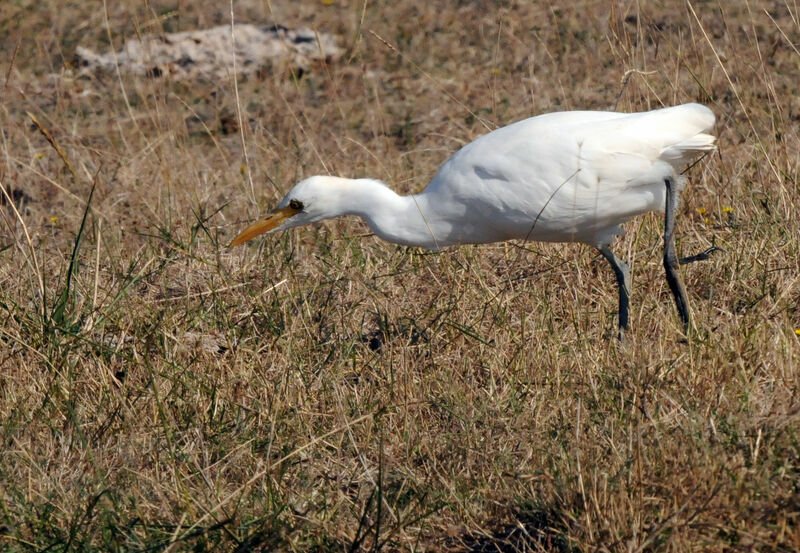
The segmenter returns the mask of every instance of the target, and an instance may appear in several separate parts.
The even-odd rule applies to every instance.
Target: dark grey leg
[[[619,259],[609,248],[607,244],[597,249],[608,260],[614,272],[618,286],[619,298],[619,327],[618,340],[623,340],[624,331],[628,329],[629,309],[630,271],[627,264]]]
[[[665,179],[666,193],[664,246],[664,256],[663,260],[667,282],[673,295],[677,309],[685,330],[688,330],[690,319],[688,304],[684,287],[679,272],[679,262],[675,252],[674,237],[675,212],[677,205],[677,193],[673,179],[670,177]]]

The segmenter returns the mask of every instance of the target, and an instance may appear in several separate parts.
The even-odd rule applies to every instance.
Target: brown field
[[[613,2],[583,1],[555,9],[547,2],[271,0],[236,1],[235,20],[311,27],[336,34],[347,52],[338,63],[317,63],[301,74],[280,63],[250,78],[220,80],[185,82],[112,73],[75,78],[74,51],[79,44],[103,52],[134,36],[230,23],[230,4],[193,1],[84,2],[1,0],[0,34],[0,550],[5,551],[738,551],[800,551],[800,8],[795,0]],[[406,193],[421,190],[451,152],[490,129],[542,112],[570,109],[634,111],[699,101],[716,111],[719,150],[691,168],[678,217],[678,252],[686,256],[716,244],[726,251],[683,269],[696,329],[684,335],[662,273],[660,213],[633,221],[613,248],[633,264],[631,328],[624,348],[616,343],[616,285],[606,262],[590,246],[529,243],[468,246],[435,253],[380,242],[360,220],[339,220],[260,239],[233,250],[226,246],[239,230],[274,205],[296,181],[316,173],[375,177]]]

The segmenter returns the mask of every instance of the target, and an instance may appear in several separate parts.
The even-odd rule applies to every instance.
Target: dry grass
[[[800,13],[795,2],[590,2],[554,9],[541,2],[236,2],[237,20],[314,26],[341,35],[349,51],[344,61],[296,76],[283,66],[239,84],[238,106],[232,81],[183,83],[102,75],[77,81],[66,73],[78,43],[102,50],[138,33],[226,23],[229,8],[208,3],[112,3],[88,2],[5,0],[0,19],[0,179],[6,194],[0,204],[0,550],[562,551],[794,551],[800,549],[800,304],[800,223],[798,219]],[[680,252],[693,253],[715,243],[726,252],[684,270],[697,330],[684,341],[660,267],[660,220],[655,214],[633,223],[615,249],[633,261],[632,329],[626,349],[615,344],[616,295],[611,272],[590,247],[504,243],[432,254],[382,243],[357,221],[328,222],[228,250],[230,238],[304,176],[323,173],[382,178],[403,192],[421,189],[447,155],[490,128],[543,112],[565,109],[639,110],[687,101],[706,102],[718,115],[719,152],[693,167],[678,222]]]

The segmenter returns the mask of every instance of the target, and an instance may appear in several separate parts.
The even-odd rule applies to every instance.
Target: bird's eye
[[[300,211],[304,208],[304,204],[300,201],[295,199],[291,199],[289,203],[289,207],[294,210]]]

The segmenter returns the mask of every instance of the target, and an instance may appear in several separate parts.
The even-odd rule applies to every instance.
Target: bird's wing
[[[652,210],[664,210],[665,192],[664,179],[674,178],[679,189],[685,181],[677,172],[701,152],[714,149],[714,137],[705,133],[714,123],[713,112],[697,103],[679,106],[576,125],[572,130],[572,136],[577,142],[576,162],[578,169],[573,181],[556,196],[548,207],[555,215],[569,213],[578,228],[599,227],[595,240],[600,244],[610,239],[610,235],[618,232],[618,225],[636,216]]]
[[[638,155],[654,162],[658,160],[667,162],[677,169],[694,158],[698,153],[714,149],[715,136],[704,133],[713,126],[715,120],[713,112],[708,108],[699,104],[692,103],[641,113],[631,114],[611,120],[592,122],[576,126],[575,133],[583,150],[597,155],[606,154]]]
[[[583,173],[581,180],[588,188],[614,191],[619,188],[628,189],[662,182],[665,177],[672,176],[701,152],[714,149],[714,136],[705,133],[714,123],[714,116],[710,109],[698,104],[686,104],[649,112],[632,114],[611,120],[591,122],[574,127],[574,135],[579,147],[578,163]]]

